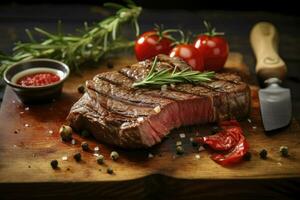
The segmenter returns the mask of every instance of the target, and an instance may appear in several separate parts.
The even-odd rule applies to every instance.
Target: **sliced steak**
[[[242,118],[247,116],[250,108],[250,90],[248,85],[242,81],[240,77],[234,74],[225,73],[217,74],[212,82],[207,82],[195,85],[189,84],[179,84],[174,87],[169,87],[165,90],[150,88],[131,88],[133,83],[144,78],[150,70],[152,63],[151,59],[122,68],[120,71],[109,72],[98,74],[93,79],[86,82],[87,91],[72,107],[67,119],[70,125],[76,130],[86,130],[92,133],[97,140],[126,148],[137,148],[150,147],[158,143],[173,129],[182,126],[197,124],[202,124],[232,118]],[[177,58],[175,59],[160,55],[157,63],[159,68],[172,68],[176,67],[183,69],[189,67],[186,63]]]

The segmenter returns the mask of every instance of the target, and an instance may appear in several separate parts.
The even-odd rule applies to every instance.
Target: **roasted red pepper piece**
[[[238,122],[234,120],[229,121],[225,121],[220,123],[220,127],[221,126],[223,130],[214,135],[198,138],[194,140],[202,144],[207,144],[211,148],[218,151],[222,151],[222,153],[214,154],[211,157],[214,161],[224,166],[234,164],[240,162],[245,154],[248,152],[249,146],[243,134],[243,132]]]

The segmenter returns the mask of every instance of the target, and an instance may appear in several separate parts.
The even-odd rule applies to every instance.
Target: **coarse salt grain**
[[[200,146],[198,150],[200,152],[205,150],[203,146]]]
[[[257,126],[252,126],[252,129],[256,130],[257,128]]]
[[[181,133],[179,134],[180,138],[185,138],[187,136],[183,133]]]
[[[148,156],[148,158],[153,158],[155,156],[153,154],[149,153]]]
[[[196,160],[200,159],[200,155],[198,154],[196,154],[195,157],[195,159],[198,159]]]
[[[181,141],[177,141],[176,144],[176,146],[181,146],[182,144],[182,142]]]
[[[247,120],[250,124],[252,121],[249,117]]]
[[[23,110],[22,112],[21,110],[20,114],[24,114]]]
[[[29,127],[29,124],[26,124],[23,126],[28,127]]]
[[[14,100],[11,102],[14,104],[17,102]]]
[[[49,130],[48,132],[49,134],[53,134],[53,130]]]
[[[100,154],[96,153],[92,154],[96,157],[99,157]]]
[[[75,145],[76,143],[75,139],[72,139],[71,142],[72,145]]]
[[[160,106],[156,106],[154,109],[155,112],[158,113],[162,110],[161,109]]]
[[[97,145],[94,149],[94,151],[99,151],[99,147]]]
[[[195,140],[193,139],[195,138],[191,137],[189,138],[190,142],[193,142]]]
[[[143,122],[144,120],[144,118],[142,117],[138,117],[137,120],[139,122]]]
[[[27,107],[26,106],[25,111],[28,111],[29,109],[29,107]]]
[[[63,161],[67,161],[68,159],[68,157],[67,156],[63,156],[62,159]]]

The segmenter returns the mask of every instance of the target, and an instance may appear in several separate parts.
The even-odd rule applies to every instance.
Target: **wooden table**
[[[249,117],[251,123],[246,120],[240,122],[251,147],[252,160],[233,167],[224,168],[211,160],[207,151],[198,152],[197,148],[192,147],[189,138],[198,135],[209,134],[211,126],[209,125],[185,128],[173,133],[161,144],[147,150],[125,150],[98,143],[91,138],[87,140],[91,147],[99,146],[101,154],[106,158],[105,165],[98,165],[92,152],[82,152],[79,143],[85,139],[75,135],[77,145],[67,144],[60,141],[58,131],[72,105],[80,96],[77,91],[77,86],[97,73],[109,70],[102,62],[103,66],[85,71],[82,77],[72,75],[66,83],[62,97],[54,102],[44,105],[26,106],[20,103],[11,89],[7,87],[0,113],[0,199],[35,198],[51,199],[59,197],[69,198],[80,197],[112,199],[118,198],[123,199],[193,199],[197,197],[221,198],[224,194],[233,197],[242,197],[253,198],[259,195],[261,198],[286,199],[299,192],[300,174],[300,126],[294,119],[290,126],[271,136],[265,135],[262,128],[257,95],[257,86],[252,85],[252,111]],[[253,84],[248,69],[242,59],[242,55],[238,53],[232,53],[226,65],[227,70],[239,71]],[[135,62],[132,56],[113,60],[115,70],[122,66]],[[175,152],[176,141],[182,141],[186,153],[178,157]],[[282,144],[290,148],[290,155],[287,159],[280,156],[279,148]],[[109,160],[109,153],[113,150],[117,150],[121,156],[117,162]],[[260,159],[258,153],[263,148],[268,149],[268,159],[264,160]],[[77,164],[72,157],[77,151],[82,153],[83,161]],[[58,159],[60,170],[53,170],[50,166],[51,159]],[[115,173],[111,175],[106,173],[108,165],[112,167]],[[180,131],[186,133],[186,138],[179,138]],[[62,161],[63,156],[67,156],[68,160]],[[149,153],[153,154],[154,158],[149,158]],[[196,159],[195,155],[200,155],[200,159]]]

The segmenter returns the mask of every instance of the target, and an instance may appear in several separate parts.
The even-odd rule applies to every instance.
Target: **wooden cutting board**
[[[136,62],[131,56],[111,60],[115,66],[109,70],[104,62],[100,68],[94,68],[84,71],[82,76],[72,75],[65,84],[63,94],[60,98],[49,104],[29,106],[22,105],[9,86],[6,90],[0,113],[0,188],[1,196],[8,197],[16,197],[21,194],[17,192],[12,188],[19,188],[25,193],[32,195],[41,195],[45,197],[62,194],[67,191],[71,194],[96,194],[103,197],[115,197],[120,195],[129,199],[136,195],[144,196],[152,191],[161,191],[160,185],[161,181],[167,186],[173,188],[174,194],[183,194],[181,190],[176,190],[175,183],[187,181],[191,183],[205,180],[211,184],[215,181],[258,180],[265,180],[298,179],[300,175],[300,126],[294,119],[290,126],[271,136],[265,135],[261,122],[256,86],[251,84],[252,95],[252,111],[249,119],[241,122],[242,127],[249,142],[252,155],[252,160],[227,168],[220,166],[210,159],[210,154],[206,151],[199,151],[191,145],[189,138],[198,135],[210,134],[211,125],[205,125],[192,128],[185,128],[172,134],[159,145],[147,150],[125,150],[99,143],[92,139],[84,139],[75,134],[76,145],[61,143],[58,132],[59,128],[63,123],[71,107],[81,96],[77,91],[77,87],[87,79],[91,79],[97,73],[117,69],[128,64]],[[255,83],[250,77],[249,70],[243,62],[241,53],[231,53],[226,64],[226,71],[238,71],[252,84]],[[92,149],[97,146],[105,157],[105,165],[98,165],[92,152],[82,152],[80,145],[81,141],[88,141]],[[284,158],[280,156],[279,149],[281,145],[289,146],[290,157]],[[175,154],[176,141],[181,141],[185,150],[184,154],[180,156]],[[112,150],[119,151],[120,159],[116,161],[110,160],[109,155]],[[268,152],[268,159],[264,160],[260,159],[258,153],[264,147]],[[59,162],[59,170],[53,170],[50,165],[50,161],[56,158]],[[81,152],[83,161],[78,163],[72,158],[76,152]],[[108,165],[115,171],[113,175],[106,173]],[[209,186],[200,184],[191,188],[202,186],[198,190]],[[178,133],[185,133],[186,137],[181,139]],[[88,183],[95,184],[94,189],[90,189]],[[72,183],[71,187],[63,184],[68,182]],[[71,189],[77,186],[76,184],[82,184],[76,189]],[[68,157],[64,162],[62,157]],[[148,154],[154,155],[151,159]],[[177,195],[176,199],[183,196]],[[223,193],[227,191],[223,187]],[[195,156],[200,155],[200,159]]]

